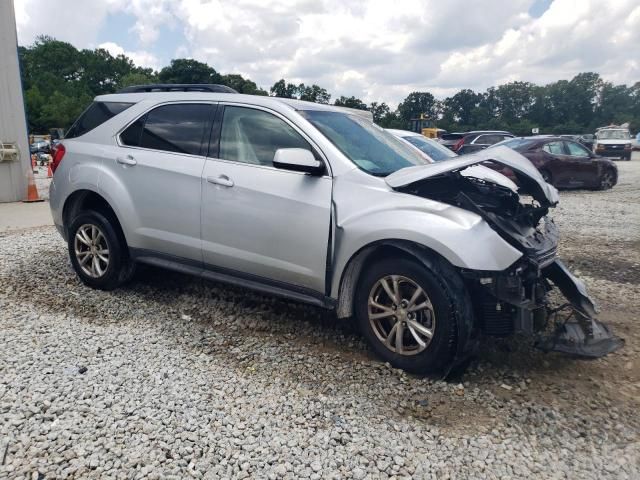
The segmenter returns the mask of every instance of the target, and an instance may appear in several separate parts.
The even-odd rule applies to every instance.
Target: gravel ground
[[[627,339],[627,347],[607,358],[589,362],[535,351],[525,339],[483,341],[481,352],[466,374],[455,382],[409,376],[375,360],[349,322],[339,321],[321,310],[155,269],[142,268],[132,285],[111,293],[94,291],[81,286],[71,271],[63,242],[51,227],[6,233],[0,239],[0,478],[460,478],[631,479],[640,478],[640,334],[634,329],[640,309],[640,161],[620,162],[620,184],[608,192],[562,192],[562,204],[555,215],[563,233],[561,253],[581,274],[602,308],[601,317]]]

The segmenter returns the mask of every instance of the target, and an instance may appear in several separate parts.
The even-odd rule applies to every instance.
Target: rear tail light
[[[65,146],[61,143],[59,143],[52,148],[52,163],[51,168],[54,173],[61,162],[66,152]]]
[[[464,142],[464,138],[461,138],[453,147],[453,151],[456,152],[463,146]]]

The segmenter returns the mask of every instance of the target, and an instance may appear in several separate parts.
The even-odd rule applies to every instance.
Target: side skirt
[[[129,248],[131,257],[136,262],[204,278],[210,280],[246,288],[259,292],[317,306],[328,309],[334,309],[336,305],[336,300],[310,289],[229,269],[224,269],[196,261],[145,249]]]

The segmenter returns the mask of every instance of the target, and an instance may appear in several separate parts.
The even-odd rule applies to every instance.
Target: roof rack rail
[[[125,87],[117,91],[118,94],[125,93],[165,92],[173,92],[177,91],[184,92],[190,91],[199,92],[230,93],[238,93],[237,91],[225,85],[213,84],[148,84],[146,85],[137,85]]]

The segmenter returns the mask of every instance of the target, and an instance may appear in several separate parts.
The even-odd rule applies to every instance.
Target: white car
[[[619,158],[627,161],[631,160],[632,144],[631,136],[628,128],[611,126],[598,129],[596,133],[596,138],[594,144],[594,153],[606,157],[615,158]]]
[[[458,157],[456,153],[434,140],[426,137],[424,135],[410,131],[393,129],[386,129],[386,130],[412,147],[425,158],[432,163],[449,160]],[[490,182],[496,183],[517,192],[517,185],[507,177],[496,171],[482,165],[474,165],[465,169],[460,172],[462,176],[478,178]]]

